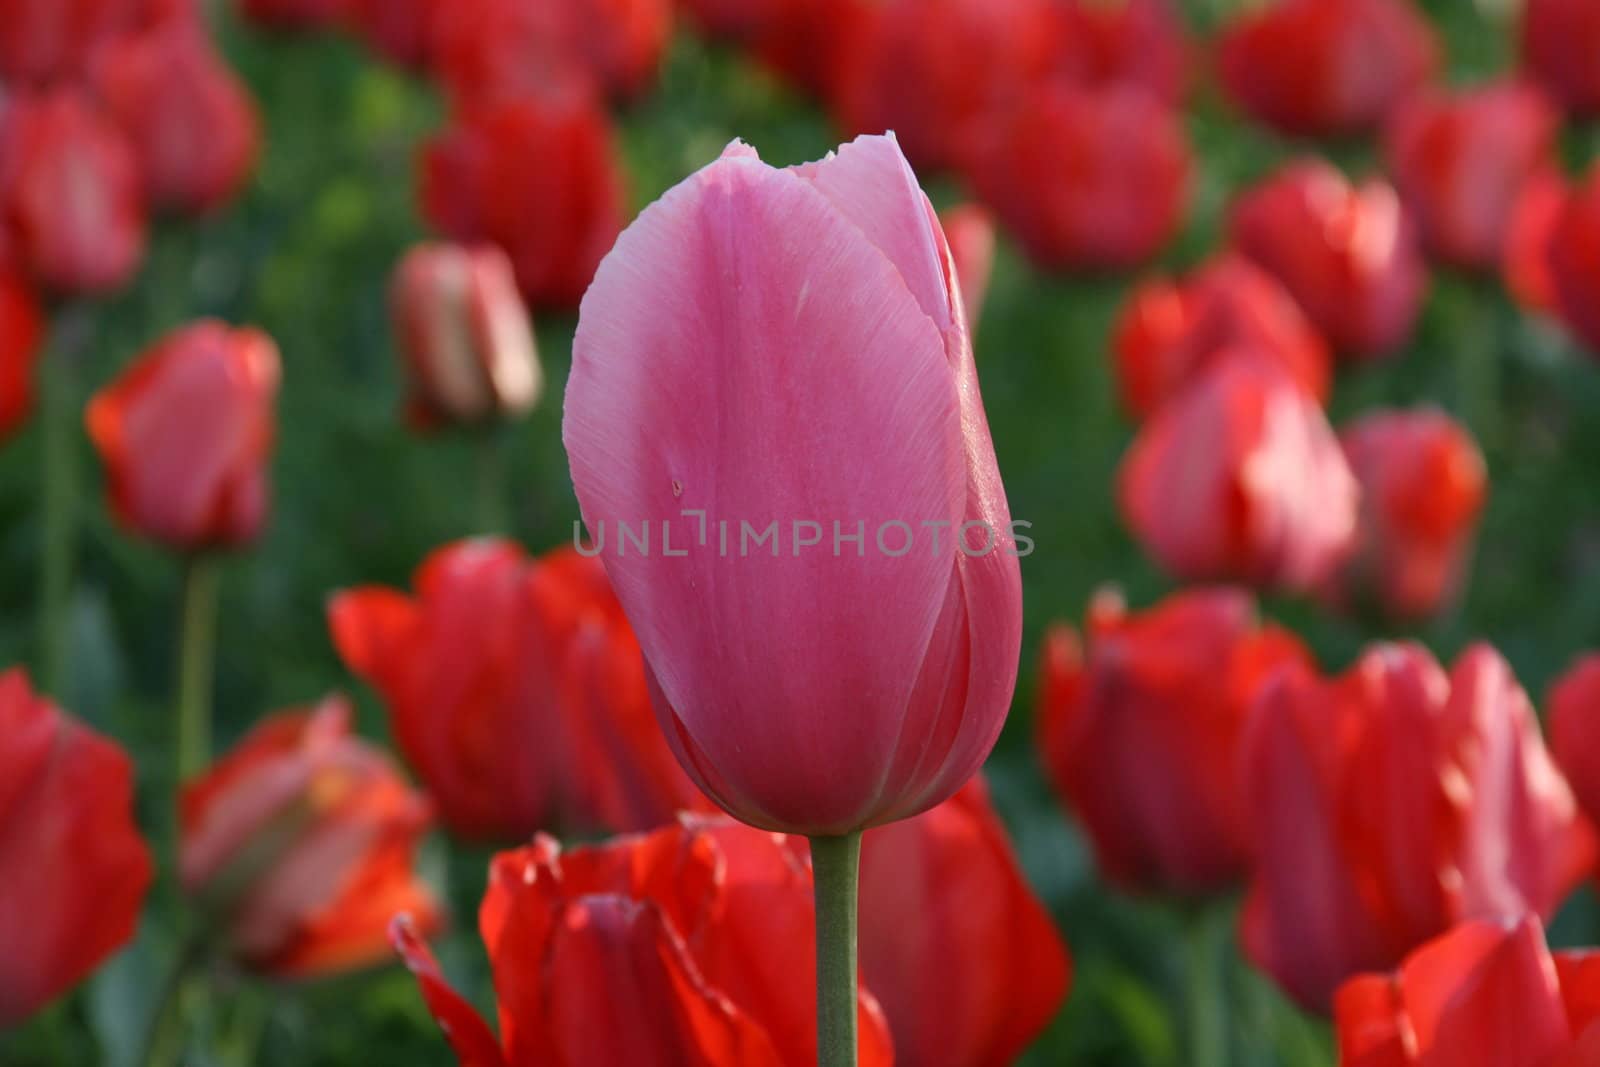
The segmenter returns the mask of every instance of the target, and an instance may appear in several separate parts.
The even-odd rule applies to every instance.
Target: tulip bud
[[[940,221],[949,244],[956,275],[961,285],[964,309],[969,331],[975,333],[978,328],[993,269],[996,241],[993,219],[987,210],[975,204],[962,204],[941,213]]]
[[[1558,169],[1552,167],[1529,179],[1520,191],[1509,220],[1502,263],[1505,283],[1515,299],[1524,309],[1538,313],[1553,313],[1558,309],[1559,299],[1551,249],[1570,193],[1565,175]]]
[[[1133,86],[1143,88],[1169,105],[1180,104],[1189,80],[1189,56],[1180,19],[1168,0],[1057,0],[1053,13],[1058,23],[1054,71],[1076,86]]]
[[[1235,104],[1259,121],[1287,134],[1316,135],[1362,132],[1376,128],[1405,96],[1426,83],[1440,64],[1440,47],[1431,25],[1409,0],[1281,0],[1242,15],[1226,28],[1219,44],[1220,79]]]
[[[1343,984],[1336,997],[1334,1012],[1342,1066],[1347,1067],[1424,1067],[1444,1063],[1457,1067],[1586,1067],[1600,1051],[1600,958],[1591,952],[1550,952],[1540,920],[1531,916],[1508,922],[1464,922],[1409,954],[1395,973],[1361,975]]]
[[[431,0],[345,0],[347,9],[345,14],[353,29],[370,48],[385,59],[401,66],[423,70],[429,66],[432,55],[433,22],[447,8]]]
[[[234,196],[251,174],[259,146],[259,121],[247,89],[218,56],[199,24],[174,22],[143,33],[116,38],[96,61],[94,83],[100,99],[138,153],[147,196],[157,205],[191,213],[212,211]]]
[[[443,916],[429,891],[411,872],[412,855],[430,820],[427,801],[410,789],[382,753],[351,734],[349,703],[333,696],[310,710],[279,713],[263,721],[201,777],[184,785],[180,799],[182,887],[218,925],[232,955],[251,970],[279,977],[308,977],[359,968],[382,961],[388,954],[387,927],[394,914],[409,913],[426,929],[437,927]]]
[[[0,441],[16,430],[27,418],[33,407],[35,365],[40,356],[45,327],[43,313],[32,291],[20,274],[0,264]]]
[[[1071,628],[1059,624],[1047,633],[1040,663],[1039,739],[1048,775],[1088,832],[1103,873],[1133,891],[1198,895],[1224,890],[1247,872],[1246,814],[1237,774],[1240,747],[1256,696],[1267,679],[1284,666],[1311,666],[1310,654],[1288,630],[1258,623],[1253,601],[1245,591],[1222,588],[1177,594],[1144,613],[1130,614],[1117,596],[1099,594],[1090,609],[1086,652]]]
[[[1216,366],[1147,421],[1124,458],[1119,475],[1119,501],[1125,521],[1146,550],[1170,573],[1190,581],[1227,580],[1297,591],[1314,589],[1342,562],[1355,534],[1358,497],[1357,484],[1317,403],[1271,360],[1245,348],[1218,357]]]
[[[309,30],[329,28],[335,25],[342,19],[351,0],[240,0],[242,12],[246,19],[272,28],[288,30]]]
[[[1502,657],[1483,644],[1464,652],[1448,676],[1424,649],[1407,645],[1374,647],[1343,677],[1323,681],[1306,672],[1284,672],[1263,692],[1245,741],[1243,766],[1255,853],[1252,883],[1241,918],[1240,935],[1245,954],[1304,1006],[1325,1010],[1336,988],[1357,972],[1394,968],[1410,951],[1466,919],[1514,921],[1528,914],[1548,917],[1595,862],[1596,836],[1543,745],[1532,707]]]
[[[78,723],[32,689],[22,670],[0,673],[0,867],[9,872],[0,922],[0,1031],[15,1026],[84,979],[133,936],[153,872],[152,856],[134,824],[133,764],[118,746]]]
[[[1523,0],[1521,51],[1523,72],[1541,85],[1575,115],[1600,115],[1600,8],[1588,0]]]
[[[17,0],[7,3],[0,24],[0,82],[18,90],[37,89],[82,79],[99,49],[120,35],[135,33],[163,22],[190,21],[196,17],[191,0]]]
[[[447,245],[419,245],[411,250],[396,269],[391,291],[391,308],[398,340],[411,383],[410,409],[415,421],[424,426],[440,421],[469,423],[522,415],[537,403],[544,382],[529,316],[517,292],[510,260],[493,246],[470,248]]]
[[[1011,698],[1020,643],[1020,577],[1015,539],[987,428],[949,250],[936,218],[892,137],[863,137],[818,163],[775,170],[739,142],[642,213],[606,259],[583,302],[562,429],[581,511],[646,658],[657,715],[683,767],[707,795],[746,823],[812,835],[842,834],[917,814],[953,794],[980,766],[999,733]],[[657,551],[627,550],[626,537],[642,525],[655,531]]]
[[[808,1067],[816,1062],[811,951],[811,878],[798,843],[720,819],[687,819],[681,825],[562,852],[554,840],[541,834],[530,846],[495,856],[479,918],[498,993],[502,1036],[498,1039],[467,1001],[445,984],[436,963],[408,921],[397,922],[392,935],[462,1064],[549,1063],[637,1064],[667,1062],[717,1067]],[[887,1028],[875,1001],[864,990],[858,997],[862,1067],[887,1067],[893,1061]]]
[[[423,211],[431,223],[457,242],[498,244],[511,258],[522,293],[532,306],[575,306],[593,277],[596,266],[615,240],[621,227],[622,179],[606,117],[591,103],[565,96],[561,99],[524,98],[466,116],[424,148],[421,179]]]
[[[1600,353],[1600,163],[1597,163],[1567,197],[1556,219],[1547,248],[1548,263],[1553,281],[1557,310],[1562,320],[1593,353]]]
[[[1141,284],[1126,301],[1112,333],[1119,388],[1125,408],[1138,418],[1148,417],[1211,368],[1226,353],[1245,346],[1278,365],[1320,403],[1326,400],[1330,388],[1331,354],[1326,343],[1277,280],[1238,256],[1225,254],[1181,281],[1160,278]]]
[[[1237,199],[1232,215],[1230,236],[1238,249],[1281,281],[1320,330],[1342,354],[1353,358],[1376,358],[1402,347],[1412,334],[1427,287],[1427,275],[1414,227],[1392,187],[1374,178],[1354,187],[1336,168],[1322,161],[1306,160],[1291,165]]]
[[[1456,592],[1488,490],[1484,458],[1468,431],[1440,411],[1424,409],[1412,412],[1378,411],[1364,416],[1341,432],[1341,445],[1361,488],[1361,512],[1356,547],[1332,591],[1335,599],[1371,599],[1399,617],[1424,617],[1438,612]]]
[[[1183,224],[1192,168],[1188,141],[1180,119],[1158,100],[1139,88],[1083,89],[1055,85],[1038,88],[996,128],[994,142],[973,166],[973,181],[982,198],[1038,265],[1055,270],[1121,270],[1151,259]]]
[[[864,982],[880,1000],[890,1024],[897,1067],[983,1067],[1014,1062],[1052,1020],[1066,995],[1072,966],[1048,911],[1030,889],[980,776],[942,804],[914,818],[870,831],[864,838],[860,885],[862,918],[860,956]],[[919,917],[915,924],[904,921],[907,913]]]
[[[1590,654],[1579,659],[1552,686],[1548,697],[1549,727],[1552,748],[1557,761],[1566,773],[1580,804],[1591,819],[1600,822],[1600,655]]]
[[[273,407],[279,381],[279,355],[272,340],[256,329],[234,329],[215,321],[201,321],[173,332],[142,355],[122,376],[95,395],[87,410],[88,432],[105,466],[110,506],[128,529],[183,551],[244,545],[257,537],[269,511],[267,462],[275,430]]]
[[[1440,93],[1424,93],[1397,109],[1385,137],[1389,168],[1429,250],[1441,260],[1467,268],[1492,269],[1501,261],[1514,207],[1525,184],[1553,165],[1557,115],[1538,91],[1508,81],[1451,96]]]
[[[17,98],[0,116],[0,215],[9,219],[17,262],[46,286],[68,292],[101,292],[118,288],[131,279],[145,252],[145,220],[137,158],[133,146],[113,123],[94,107],[86,95],[74,89],[58,89],[45,96]]]

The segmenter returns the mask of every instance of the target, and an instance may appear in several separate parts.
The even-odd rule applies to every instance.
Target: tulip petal
[[[459,1067],[507,1067],[507,1062],[497,1039],[487,1024],[467,1000],[449,986],[431,952],[419,934],[410,915],[396,916],[390,926],[390,939],[408,968],[416,978],[430,1012],[438,1023],[458,1058]]]
[[[666,728],[707,767],[738,765],[747,798],[721,796],[747,819],[818,829],[852,829],[869,811],[954,573],[948,539],[935,555],[919,522],[960,522],[967,490],[958,399],[940,332],[916,302],[899,271],[811,182],[739,155],[713,163],[644,211],[603,264],[584,303],[567,395],[564,436],[585,521],[597,536],[603,520],[613,541],[603,557],[662,694],[678,720]],[[661,523],[674,520],[675,545],[687,547],[695,523],[679,518],[684,509],[705,509],[711,523],[726,519],[734,542],[747,522],[753,536],[775,521],[779,544],[717,554],[714,538],[677,559],[663,555]],[[916,549],[894,559],[875,553],[874,531],[896,519],[919,531]],[[654,525],[657,550],[647,555],[617,542],[617,522]],[[798,548],[798,533],[827,538],[835,532],[865,540]],[[695,627],[680,624],[685,611],[702,616]]]

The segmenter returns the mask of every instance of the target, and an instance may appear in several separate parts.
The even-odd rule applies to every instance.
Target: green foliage
[[[225,565],[218,668],[217,743],[230,744],[262,713],[343,687],[360,693],[364,731],[386,737],[380,709],[341,669],[326,635],[322,604],[331,590],[358,583],[402,584],[430,548],[473,532],[472,442],[450,434],[420,440],[399,425],[400,384],[387,323],[387,274],[405,246],[425,233],[414,208],[414,151],[443,116],[429,88],[377,65],[347,41],[270,39],[223,20],[224,45],[261,100],[269,139],[264,164],[243,203],[211,222],[161,226],[139,284],[115,301],[60,309],[51,359],[70,360],[84,397],[162,332],[201,314],[263,326],[280,341],[285,363],[274,522],[259,549]],[[1115,581],[1141,606],[1170,588],[1129,540],[1113,510],[1112,478],[1132,430],[1114,402],[1106,352],[1107,327],[1129,281],[1042,277],[1003,247],[978,347],[985,399],[1014,514],[1033,523],[1038,550],[1025,562],[1027,647],[1016,712],[990,768],[996,792],[1033,882],[1057,915],[1077,960],[1074,994],[1027,1064],[1186,1066],[1190,1004],[1221,1014],[1232,1067],[1321,1067],[1333,1061],[1325,1027],[1301,1017],[1228,949],[1197,998],[1186,954],[1192,917],[1173,906],[1114,895],[1098,881],[1083,841],[1045,787],[1033,754],[1031,655],[1048,620],[1077,617],[1096,586]],[[1416,634],[1331,617],[1302,602],[1270,602],[1266,612],[1295,626],[1335,669],[1371,638],[1418,637],[1447,657],[1478,637],[1495,642],[1534,694],[1600,630],[1600,372],[1542,326],[1520,318],[1493,284],[1440,275],[1416,344],[1396,362],[1345,372],[1333,406],[1338,418],[1377,404],[1437,403],[1461,415],[1484,440],[1494,487],[1469,593],[1457,610]],[[165,826],[172,783],[168,740],[179,570],[173,558],[118,531],[103,511],[86,442],[78,462],[92,482],[82,497],[67,705],[129,746],[139,764],[143,824]],[[395,969],[327,984],[260,989],[219,971],[198,1024],[215,1034],[219,1065],[438,1064],[448,1056],[408,977]],[[634,205],[643,205],[741,135],[775,163],[817,158],[836,138],[821,113],[736,57],[680,36],[658,92],[619,119]],[[0,1044],[7,1065],[128,1063],[171,954],[171,887],[161,885],[141,939],[91,984]],[[558,431],[574,318],[547,315],[538,324],[550,393],[507,444],[515,534],[535,551],[569,539],[576,511]],[[1228,194],[1298,150],[1241,123],[1204,89],[1190,119],[1199,160],[1193,222],[1168,259],[1173,268],[1195,263],[1214,247]],[[0,663],[32,657],[40,433],[37,424],[0,451],[0,584],[10,610],[0,616]],[[438,842],[428,862],[449,884],[457,924],[440,949],[447,971],[485,1007],[492,997],[473,918],[485,853]],[[1507,37],[1460,0],[1434,0],[1460,76],[1479,76],[1505,63]],[[1587,941],[1597,929],[1587,900],[1556,925],[1558,939]],[[1374,165],[1370,146],[1336,145],[1334,155],[1357,171]],[[959,191],[935,182],[941,205]]]

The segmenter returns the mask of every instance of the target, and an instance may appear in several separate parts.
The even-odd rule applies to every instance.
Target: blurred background
[[[371,692],[340,667],[323,618],[329,592],[367,582],[402,587],[431,548],[479,531],[473,495],[474,443],[465,433],[419,438],[401,423],[403,385],[388,313],[389,274],[407,246],[428,234],[417,210],[417,149],[447,118],[438,92],[335,33],[280,36],[244,25],[227,5],[210,10],[220,47],[258,100],[265,148],[253,181],[235,206],[208,221],[157,224],[146,263],[132,287],[109,299],[65,303],[53,316],[48,359],[72,361],[88,395],[161,334],[199,315],[263,327],[284,356],[272,522],[256,549],[226,563],[217,655],[216,743],[226,747],[264,712],[344,689],[358,699],[361,732],[384,740],[386,721]],[[1136,277],[1047,276],[1003,237],[976,347],[985,401],[1014,516],[1032,521],[1037,550],[1024,563],[1026,630],[1023,672],[1010,722],[988,772],[1032,884],[1057,917],[1077,964],[1072,996],[1025,1064],[1175,1067],[1186,1063],[1182,1028],[1194,987],[1183,943],[1192,924],[1183,904],[1112,893],[1101,885],[1082,837],[1046,785],[1034,746],[1033,657],[1051,619],[1079,620],[1093,591],[1113,582],[1141,607],[1173,588],[1129,537],[1113,502],[1113,474],[1135,431],[1117,402],[1107,348],[1113,316]],[[1437,271],[1417,335],[1400,357],[1339,374],[1330,421],[1375,406],[1436,402],[1472,428],[1486,455],[1492,487],[1469,582],[1451,610],[1416,629],[1331,614],[1300,598],[1266,598],[1263,613],[1302,634],[1328,669],[1341,669],[1367,640],[1414,636],[1447,660],[1474,638],[1493,641],[1534,695],[1600,632],[1600,374],[1557,329],[1517,312],[1498,283]],[[101,503],[98,464],[79,441],[81,546],[71,597],[66,707],[131,748],[150,827],[172,786],[165,750],[175,635],[162,624],[176,612],[178,565],[167,553],[120,533]],[[778,165],[818,158],[841,137],[820,109],[736,51],[708,43],[680,24],[655,87],[615,114],[631,214],[741,136]],[[449,1054],[409,975],[395,967],[330,982],[272,985],[241,981],[207,1011],[219,1066],[444,1063]],[[174,946],[158,908],[137,940],[82,989],[0,1043],[6,1065],[128,1063]],[[576,511],[558,429],[575,315],[540,311],[535,322],[548,390],[533,416],[506,429],[511,534],[536,553],[570,540]],[[1188,222],[1156,266],[1180,271],[1214,248],[1230,192],[1266,176],[1298,148],[1242,118],[1201,77],[1185,114],[1197,167]],[[0,663],[25,662],[33,652],[41,431],[37,420],[0,450]],[[1317,1067],[1334,1062],[1327,1029],[1301,1015],[1228,950],[1211,992],[1239,1067]],[[487,854],[434,836],[423,853],[424,873],[449,891],[456,923],[439,945],[446,972],[484,1007],[493,999],[473,920]],[[1446,42],[1450,80],[1475,81],[1511,66],[1516,42],[1502,12],[1461,0],[1428,0],[1423,6]],[[1600,913],[1587,889],[1553,924],[1556,944],[1592,943],[1600,934]],[[1353,174],[1377,167],[1369,138],[1325,148]],[[1183,16],[1203,35],[1230,11],[1228,0],[1188,0]],[[1592,128],[1568,127],[1562,150],[1574,163],[1594,159],[1600,140]],[[941,208],[970,194],[942,176],[926,183]]]

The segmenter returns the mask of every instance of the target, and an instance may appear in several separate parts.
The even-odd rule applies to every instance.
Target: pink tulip
[[[841,834],[911,816],[951,796],[979,767],[1000,731],[1012,693],[1020,648],[1020,576],[1012,527],[981,404],[960,292],[944,233],[893,137],[862,137],[818,163],[776,170],[739,142],[644,211],[603,262],[583,303],[566,400],[564,435],[581,510],[647,660],[656,711],[678,758],[706,793],[739,818],[765,828],[817,835]],[[627,542],[619,523],[653,536],[653,552]]]

